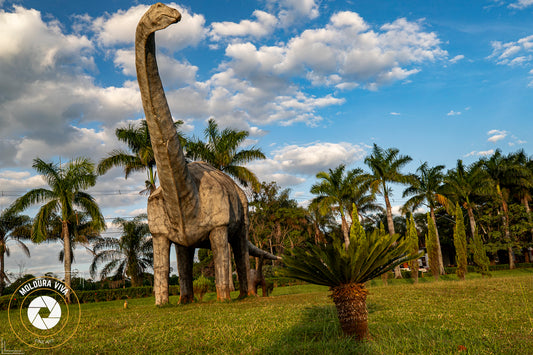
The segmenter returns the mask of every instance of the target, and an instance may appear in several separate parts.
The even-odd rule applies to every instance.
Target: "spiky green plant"
[[[347,249],[339,239],[327,246],[308,244],[307,248],[295,248],[287,251],[283,258],[285,267],[282,272],[286,276],[296,278],[310,283],[329,286],[333,300],[336,306],[342,330],[347,335],[353,335],[358,341],[368,337],[368,315],[366,304],[367,291],[364,283],[377,277],[391,270],[398,265],[411,259],[408,242],[397,235],[381,235],[378,230],[367,235],[361,234],[361,227],[356,214],[352,216],[353,223],[350,232],[350,243]]]
[[[463,215],[462,210],[458,203],[456,205],[456,223],[454,229],[454,244],[456,251],[456,256],[457,266],[456,273],[459,278],[464,281],[467,270],[467,245],[465,228]]]

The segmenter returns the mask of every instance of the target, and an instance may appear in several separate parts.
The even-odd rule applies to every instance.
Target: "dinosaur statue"
[[[278,258],[252,245],[248,239],[248,204],[246,196],[233,180],[222,172],[203,162],[188,163],[185,159],[168,105],[157,67],[155,43],[155,32],[176,23],[182,18],[178,11],[158,2],[151,6],[139,21],[136,31],[135,46],[137,76],[160,181],[160,187],[153,192],[149,198],[147,207],[149,227],[153,238],[154,262],[154,286],[156,305],[168,303],[168,285],[170,242],[177,244],[177,252],[180,283],[180,304],[193,301],[192,268],[195,248],[211,248],[214,256],[217,300],[230,300],[229,278],[230,262],[229,245],[233,250],[240,287],[240,298],[254,293],[249,286],[249,254],[274,259]]]

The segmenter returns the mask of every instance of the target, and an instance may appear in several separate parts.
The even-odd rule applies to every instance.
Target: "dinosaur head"
[[[147,34],[152,33],[156,31],[164,29],[170,25],[178,22],[181,18],[181,14],[175,9],[169,7],[161,3],[157,3],[152,5],[143,16],[139,22],[138,27],[142,27],[144,31],[143,32]]]

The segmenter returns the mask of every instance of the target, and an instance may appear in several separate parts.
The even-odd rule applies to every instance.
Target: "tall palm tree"
[[[325,214],[331,210],[334,211],[340,215],[345,247],[348,248],[350,243],[349,232],[349,226],[346,217],[347,206],[349,205],[354,194],[354,188],[356,179],[362,175],[363,171],[358,168],[345,172],[346,166],[342,164],[333,169],[329,169],[329,172],[320,171],[316,176],[319,182],[311,186],[311,194],[319,195],[315,199],[319,206],[321,213]]]
[[[532,219],[529,203],[532,199],[533,177],[533,159],[527,156],[523,149],[509,155],[509,159],[510,159],[516,164],[521,167],[520,177],[516,180],[511,188],[512,194],[524,205],[530,223]]]
[[[386,209],[388,230],[391,235],[395,234],[394,223],[392,215],[392,208],[389,197],[391,192],[390,183],[408,184],[413,180],[411,176],[401,173],[401,169],[411,161],[411,157],[399,154],[399,150],[395,148],[389,148],[385,150],[374,143],[372,153],[365,158],[365,164],[371,169],[371,174],[369,178],[371,183],[371,188],[374,193],[379,193],[384,197]],[[394,271],[396,278],[401,278],[401,273],[398,266]]]
[[[300,279],[315,284],[329,286],[332,293],[332,298],[336,306],[339,320],[343,331],[346,335],[352,335],[358,340],[362,340],[368,337],[368,312],[366,306],[366,297],[368,293],[364,283],[375,278],[402,263],[420,257],[420,255],[410,255],[410,243],[405,239],[401,239],[399,235],[381,235],[378,230],[366,235],[357,218],[356,212],[352,217],[354,221],[350,231],[350,240],[349,247],[345,248],[338,239],[330,245],[310,245],[306,248],[300,248],[288,249],[282,260],[286,266],[282,272],[287,276]]]
[[[114,167],[123,167],[126,180],[131,173],[139,171],[147,171],[147,180],[145,181],[146,189],[142,191],[151,194],[156,188],[156,181],[157,179],[155,158],[150,139],[150,136],[146,120],[141,120],[140,124],[130,124],[124,128],[116,128],[115,133],[116,137],[127,145],[131,152],[118,149],[114,150],[108,154],[108,156],[100,161],[97,167],[97,171],[99,175],[103,175],[109,170]],[[184,147],[186,144],[186,140],[179,131],[179,127],[184,122],[180,120],[175,122],[175,126],[178,131],[179,138]]]
[[[6,284],[9,280],[5,272],[5,256],[10,257],[10,249],[7,242],[16,242],[18,245],[27,256],[30,257],[30,251],[23,241],[25,239],[30,239],[31,229],[30,217],[23,215],[16,215],[8,214],[5,209],[0,215],[0,296],[2,295]]]
[[[249,149],[238,149],[249,135],[248,131],[226,128],[221,131],[214,119],[209,119],[207,128],[204,130],[205,142],[198,139],[188,143],[187,148],[187,157],[196,160],[201,160],[224,172],[233,177],[241,184],[245,187],[251,185],[254,191],[259,191],[260,184],[255,174],[242,165],[258,159],[265,159],[263,152],[258,148],[253,147]]]
[[[129,221],[121,218],[116,218],[113,223],[120,226],[123,234],[120,239],[107,237],[101,239],[95,243],[94,248],[95,255],[92,263],[90,267],[90,272],[92,277],[96,276],[98,265],[102,263],[106,263],[100,273],[101,278],[105,278],[115,270],[115,277],[124,279],[125,276],[129,276],[134,287],[142,286],[143,276],[144,272],[152,265],[153,259],[153,246],[148,226],[145,222],[147,218],[146,214],[142,214]]]
[[[511,244],[513,240],[510,233],[509,220],[509,214],[508,203],[510,195],[510,187],[520,185],[525,176],[527,176],[527,169],[516,162],[512,155],[504,156],[499,149],[490,157],[482,159],[483,168],[492,179],[493,193],[494,198],[501,206],[501,210],[503,214],[503,224],[505,240],[508,244],[508,249],[510,269],[515,268],[514,256]]]
[[[417,168],[416,173],[410,186],[405,189],[403,193],[403,197],[411,197],[404,203],[403,211],[415,210],[423,205],[429,208],[431,219],[435,227],[436,237],[436,244],[438,253],[439,269],[440,274],[445,274],[439,235],[434,211],[438,204],[447,205],[447,199],[442,193],[442,185],[444,178],[444,172],[443,174],[444,165],[438,165],[433,167],[429,167],[426,161]]]
[[[442,189],[444,195],[450,200],[459,204],[466,209],[469,219],[472,236],[475,234],[476,226],[474,211],[477,207],[481,196],[487,195],[490,189],[490,178],[479,163],[475,163],[465,167],[462,160],[459,159],[454,169],[448,171],[444,179],[444,185]]]
[[[65,284],[70,287],[71,283],[71,269],[72,257],[71,234],[78,235],[79,233],[76,215],[76,210],[87,214],[90,218],[92,227],[96,230],[100,231],[105,229],[105,221],[97,203],[91,195],[82,191],[95,185],[97,176],[94,171],[94,165],[88,158],[76,158],[63,166],[35,158],[32,167],[43,176],[50,189],[41,188],[33,189],[13,202],[10,211],[15,212],[20,212],[35,204],[42,204],[33,222],[31,237],[33,241],[38,243],[44,241],[50,237],[50,229],[49,222],[55,212],[61,219],[61,237],[63,241],[64,253]]]

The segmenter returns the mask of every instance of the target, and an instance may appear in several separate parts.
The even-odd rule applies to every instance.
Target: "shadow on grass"
[[[273,339],[270,345],[259,352],[259,354],[366,354],[374,354],[367,341],[359,343],[349,337],[344,336],[340,327],[335,306],[333,304],[326,306],[315,306],[306,308],[297,324],[287,331],[279,334],[278,339]],[[374,304],[368,304],[369,315],[378,310],[381,306]]]

